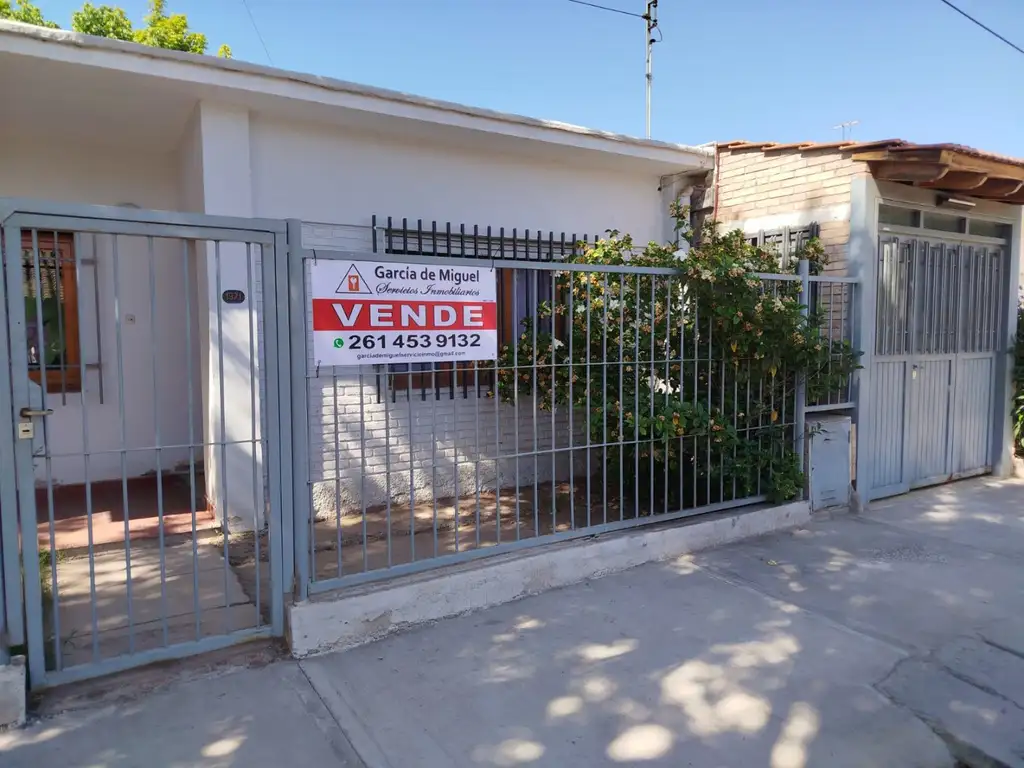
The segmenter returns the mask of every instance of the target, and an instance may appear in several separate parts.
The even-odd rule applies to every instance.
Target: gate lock
[[[18,439],[29,440],[34,439],[34,424],[29,419],[36,417],[43,417],[52,415],[53,409],[40,409],[22,408],[19,415],[26,421],[20,421],[17,426],[17,433]]]

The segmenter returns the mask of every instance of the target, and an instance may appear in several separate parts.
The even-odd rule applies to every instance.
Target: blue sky
[[[692,144],[740,138],[781,141],[838,139],[837,122],[856,119],[855,139],[902,138],[922,142],[955,142],[1024,157],[1024,57],[935,0],[660,0],[659,15],[665,42],[655,46],[653,138]],[[640,136],[644,132],[643,21],[594,10],[562,0],[248,0],[275,65],[479,106]],[[209,36],[211,50],[226,41],[239,59],[268,63],[241,0],[169,0],[170,11],[187,13],[193,27]],[[1024,2],[1020,0],[955,0],[960,6],[1024,48]],[[67,28],[79,0],[36,0],[47,16]],[[608,5],[642,13],[645,0],[595,0]],[[121,4],[136,22],[145,14],[146,0],[126,0]]]

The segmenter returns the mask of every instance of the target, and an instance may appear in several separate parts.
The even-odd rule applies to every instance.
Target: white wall
[[[162,445],[182,444],[188,442],[187,393],[184,322],[181,301],[186,280],[180,255],[169,241],[155,243],[155,336],[151,310],[148,251],[144,238],[118,239],[119,311],[123,321],[134,315],[134,323],[122,322],[123,398],[127,475],[139,475],[156,469],[156,452],[130,449],[155,445],[155,423],[159,419]],[[27,141],[15,144],[7,142],[0,171],[0,195],[66,202],[111,205],[129,203],[144,208],[175,209],[178,174],[173,156]],[[121,423],[111,237],[97,237],[98,267],[84,267],[81,291],[83,357],[87,363],[98,362],[96,332],[98,323],[102,350],[102,370],[87,372],[83,395],[69,393],[66,404],[52,395],[47,405],[56,411],[47,420],[51,453],[81,453],[83,449],[83,414],[87,423],[91,481],[121,477],[121,455]],[[53,460],[51,469],[53,481],[59,484],[81,483],[85,478],[85,462],[78,456]],[[187,459],[188,451],[163,451],[163,469]],[[156,347],[159,399],[154,388],[153,370],[154,339]],[[36,463],[37,482],[46,479],[45,462]],[[83,256],[91,257],[91,236],[83,240]],[[99,307],[94,300],[95,280],[99,282]],[[103,381],[104,403],[99,403],[100,375]]]
[[[497,155],[425,143],[416,145],[338,129],[286,123],[256,116],[250,122],[254,214],[267,217],[299,218],[309,222],[336,222],[345,226],[304,226],[304,246],[369,251],[372,214],[485,227],[593,235],[612,228],[632,234],[638,244],[664,236],[666,218],[657,175],[558,164],[547,160]],[[553,471],[551,449],[569,448],[568,413],[538,412],[536,448],[534,445],[534,412],[527,401],[516,409],[470,392],[465,400],[460,386],[452,400],[444,387],[440,401],[414,390],[411,401],[399,392],[396,403],[378,403],[374,370],[366,366],[361,384],[357,369],[326,369],[308,382],[311,434],[311,489],[317,515],[333,514],[340,500],[342,510],[357,511],[362,506],[409,499],[410,487],[418,500],[452,496],[458,483],[460,495],[501,487],[507,488],[568,477],[569,451],[559,450]],[[585,429],[576,428],[571,462],[580,471],[586,460]],[[515,454],[518,422],[520,462],[507,459],[496,465],[490,457]],[[307,346],[309,372],[317,366]],[[538,462],[527,454],[540,451]]]
[[[492,154],[428,144],[409,144],[337,128],[288,123],[256,115],[250,123],[254,215],[261,216],[368,225],[373,214],[486,226],[594,234],[616,228],[631,233],[639,244],[662,238],[663,213],[656,174],[631,174],[580,166],[562,166],[550,161]]]

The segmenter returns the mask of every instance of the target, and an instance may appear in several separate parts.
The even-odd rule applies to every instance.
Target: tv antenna
[[[604,11],[611,12],[642,19],[645,23],[645,120],[646,138],[651,139],[651,112],[653,77],[653,44],[663,41],[657,18],[658,0],[645,0],[645,10],[642,14],[602,5],[582,0],[568,0],[570,2]],[[652,34],[657,30],[659,36],[656,40]]]
[[[841,139],[844,141],[852,137],[853,127],[859,125],[859,120],[851,120],[835,125],[832,129],[841,131]]]

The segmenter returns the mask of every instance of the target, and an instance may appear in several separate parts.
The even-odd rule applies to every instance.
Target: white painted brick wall
[[[587,431],[582,414],[574,414],[571,447],[568,411],[552,412],[532,408],[532,398],[521,398],[518,408],[488,396],[482,379],[479,398],[470,378],[467,399],[458,385],[453,399],[447,386],[442,386],[440,399],[435,399],[433,387],[428,386],[425,402],[418,387],[394,394],[386,390],[386,376],[381,374],[381,402],[378,404],[377,371],[373,366],[321,367],[317,376],[317,363],[312,354],[312,336],[307,334],[308,395],[310,434],[310,475],[314,512],[320,519],[335,514],[340,500],[343,513],[378,504],[408,501],[411,485],[417,502],[455,496],[457,479],[459,497],[497,488],[511,488],[570,478],[570,454],[575,477],[585,474],[587,458]],[[303,223],[303,245],[307,248],[364,252],[372,259],[372,233],[370,228],[351,225]],[[591,468],[598,469],[599,451],[592,451]]]
[[[343,511],[385,503],[389,494],[393,502],[409,501],[411,485],[417,502],[450,497],[468,495],[481,491],[515,487],[569,478],[570,445],[568,412],[534,410],[530,398],[522,398],[517,409],[514,404],[499,403],[482,390],[479,398],[471,385],[466,399],[458,386],[453,399],[444,387],[438,401],[430,387],[424,402],[419,388],[395,393],[395,403],[386,391],[378,404],[376,373],[364,369],[361,385],[357,368],[338,369],[334,375],[321,371],[321,378],[310,380],[310,477],[313,487],[314,510],[319,518],[335,513],[339,499]],[[582,476],[586,468],[586,430],[581,414],[575,414],[573,428],[572,454],[576,476]]]

